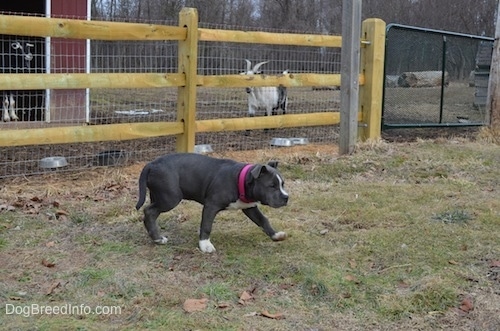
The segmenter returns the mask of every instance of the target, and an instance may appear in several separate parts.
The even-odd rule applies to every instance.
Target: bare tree
[[[199,12],[200,22],[207,24],[223,24],[293,31],[337,34],[341,34],[341,16],[342,0],[336,0],[172,0],[92,0],[91,8],[93,17],[112,19],[134,18],[143,20],[166,21],[176,20],[180,9],[185,6],[197,8]],[[494,32],[494,24],[496,8],[498,0],[440,0],[363,0],[363,18],[374,17],[380,18],[389,23],[397,23],[459,32],[479,35],[492,36]]]

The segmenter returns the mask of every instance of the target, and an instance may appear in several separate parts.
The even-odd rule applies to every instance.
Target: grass
[[[465,223],[471,220],[472,216],[466,211],[462,210],[454,210],[450,211],[446,211],[437,215],[434,216],[434,219],[441,222],[448,223]]]
[[[278,159],[291,197],[289,206],[281,209],[261,208],[277,229],[287,231],[289,239],[274,243],[239,212],[224,212],[218,216],[211,239],[217,249],[216,255],[201,254],[197,248],[197,229],[202,209],[197,203],[185,202],[169,213],[160,216],[161,231],[169,235],[169,243],[163,247],[151,244],[140,221],[141,213],[134,211],[137,176],[143,164],[120,169],[101,169],[77,175],[60,174],[29,178],[5,180],[0,203],[11,204],[16,201],[16,211],[0,211],[0,317],[4,329],[96,330],[101,329],[131,330],[144,329],[192,330],[369,330],[497,329],[500,325],[499,283],[487,277],[491,262],[500,258],[498,235],[500,231],[498,190],[500,177],[498,144],[439,139],[396,144],[361,144],[352,156],[338,157],[331,146],[267,150],[220,155],[247,161]],[[23,307],[33,304],[57,306],[69,303],[91,307],[118,306],[122,312],[107,315],[83,314],[21,316],[7,313],[7,305]],[[199,312],[187,313],[182,309],[185,299],[208,299],[206,307]],[[459,309],[464,298],[472,299],[474,309],[469,311]],[[38,212],[33,212],[33,196],[39,197]],[[250,300],[240,300],[243,291],[251,294]],[[265,318],[263,312],[280,316],[285,318]],[[50,261],[54,266],[46,267],[41,260]],[[56,210],[65,210],[69,215],[58,214]]]

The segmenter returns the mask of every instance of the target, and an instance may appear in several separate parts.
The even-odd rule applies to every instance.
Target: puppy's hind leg
[[[157,244],[166,244],[168,240],[165,236],[160,235],[159,226],[158,228],[157,219],[160,213],[168,211],[172,209],[182,200],[180,199],[175,200],[170,203],[166,203],[162,200],[157,201],[153,194],[151,194],[151,199],[152,203],[144,208],[144,218],[143,222],[148,233],[152,240]]]
[[[166,237],[162,236],[159,232],[159,228],[157,223],[157,219],[160,213],[156,207],[154,203],[152,203],[144,208],[144,217],[143,221],[146,229],[149,235],[153,241],[157,244],[166,244],[168,240]]]

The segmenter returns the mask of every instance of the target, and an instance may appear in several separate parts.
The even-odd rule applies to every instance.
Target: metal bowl
[[[210,144],[202,144],[200,145],[195,145],[194,148],[194,152],[200,154],[212,153],[213,151],[213,150]]]
[[[108,151],[104,151],[97,154],[96,157],[97,165],[102,166],[109,166],[120,165],[126,163],[127,158],[127,154],[126,151],[120,150],[110,150]]]
[[[308,138],[289,138],[295,146],[296,145],[305,145],[309,143],[309,142]]]
[[[56,156],[52,157],[47,157],[40,160],[39,163],[40,168],[49,169],[64,167],[64,166],[68,165],[68,163],[65,157],[59,156]]]
[[[286,138],[273,138],[270,143],[273,147],[274,146],[288,147],[293,145],[293,143],[290,139]]]

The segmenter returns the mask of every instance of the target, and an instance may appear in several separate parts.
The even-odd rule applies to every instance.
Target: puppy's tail
[[[139,180],[139,199],[136,205],[136,210],[139,210],[144,203],[146,198],[147,181],[150,169],[149,170],[149,165],[148,163],[143,169],[140,175]]]

